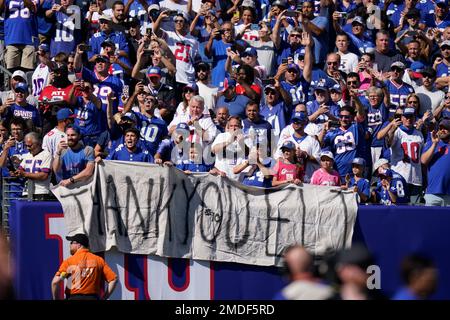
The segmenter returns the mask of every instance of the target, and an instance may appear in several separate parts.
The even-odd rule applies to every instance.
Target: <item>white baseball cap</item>
[[[373,166],[373,171],[374,173],[377,172],[378,168],[385,164],[387,164],[390,162],[387,159],[381,158],[377,160]]]

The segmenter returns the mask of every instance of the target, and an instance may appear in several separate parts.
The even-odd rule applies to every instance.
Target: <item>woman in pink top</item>
[[[280,185],[293,183],[298,185],[302,182],[304,175],[304,167],[297,161],[295,153],[296,149],[294,143],[289,140],[282,145],[281,150],[283,154],[283,158],[280,158],[275,165],[273,169],[274,171],[274,175],[272,183],[273,188]]]
[[[374,57],[372,54],[366,53],[361,56],[360,61],[358,64],[358,70],[354,70],[359,74],[360,84],[359,90],[363,91],[367,89],[371,86],[372,80],[371,73],[370,75],[369,70],[373,70],[373,63]]]
[[[334,159],[332,152],[328,151],[323,151],[320,156],[320,163],[321,167],[313,173],[311,180],[311,184],[315,185],[332,186],[340,186],[340,179],[339,175],[337,171],[333,169]]]

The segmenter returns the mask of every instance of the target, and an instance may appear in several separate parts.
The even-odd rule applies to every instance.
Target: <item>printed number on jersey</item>
[[[354,150],[356,146],[354,137],[352,132],[347,132],[343,135],[339,135],[335,137],[334,142],[334,143],[336,147],[336,153],[339,154],[345,153],[345,152]]]

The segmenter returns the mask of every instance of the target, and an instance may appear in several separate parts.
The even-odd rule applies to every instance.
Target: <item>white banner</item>
[[[356,195],[350,191],[343,191],[338,188],[308,185],[299,186],[293,185],[281,188],[267,189],[247,187],[226,178],[205,174],[187,175],[174,168],[149,164],[115,161],[106,161],[97,166],[93,178],[84,184],[78,183],[68,188],[57,186],[52,190],[63,206],[68,234],[85,233],[89,235],[92,252],[106,251],[116,246],[119,251],[127,253],[240,263],[265,266],[280,265],[282,252],[286,246],[296,243],[304,245],[312,254],[321,255],[328,249],[335,251],[350,246],[357,212]]]

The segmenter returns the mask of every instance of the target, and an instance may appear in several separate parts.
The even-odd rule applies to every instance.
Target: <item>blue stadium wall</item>
[[[276,267],[261,267],[239,264],[164,258],[138,255],[124,254],[114,251],[103,254],[108,263],[119,275],[120,283],[112,298],[117,299],[269,299],[286,283]],[[401,259],[407,254],[415,252],[425,253],[435,261],[439,269],[439,287],[433,299],[450,299],[450,277],[446,272],[450,267],[450,208],[394,206],[359,206],[353,241],[365,243],[374,255],[381,270],[381,287],[386,295],[391,296],[400,285],[399,268]],[[11,242],[15,264],[15,291],[18,299],[51,299],[50,282],[59,265],[69,254],[68,242],[64,240],[65,232],[62,209],[58,202],[40,202],[18,201],[13,203],[10,215],[10,226]]]

